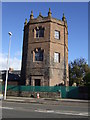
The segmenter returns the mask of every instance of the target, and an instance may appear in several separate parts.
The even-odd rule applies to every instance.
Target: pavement
[[[9,101],[7,102],[11,101],[9,102],[15,102],[28,103],[32,103],[45,104],[60,104],[60,102],[74,102],[85,103],[89,103],[89,100],[85,100],[73,99],[62,99],[48,98],[33,98],[29,97],[31,98],[27,97],[17,97],[11,96],[7,96],[7,99],[3,101]]]

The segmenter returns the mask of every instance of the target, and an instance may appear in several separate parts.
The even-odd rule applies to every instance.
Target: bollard
[[[37,98],[39,98],[39,93],[37,93]]]

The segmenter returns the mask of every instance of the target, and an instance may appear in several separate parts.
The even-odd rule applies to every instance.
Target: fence
[[[64,98],[80,98],[80,94],[79,87],[69,86],[65,87],[67,86],[20,86],[8,85],[7,90],[8,91],[13,91],[17,92],[15,91],[20,92],[60,92],[63,99]],[[4,91],[4,86],[2,86],[2,91]]]

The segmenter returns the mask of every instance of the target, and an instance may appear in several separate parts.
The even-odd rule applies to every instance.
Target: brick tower
[[[63,85],[68,86],[69,81],[68,68],[68,37],[67,22],[65,17],[63,13],[62,21],[52,17],[52,14],[50,8],[49,9],[48,15],[47,17],[43,17],[40,12],[39,14],[40,15],[36,18],[33,17],[33,12],[31,11],[30,19],[28,23],[26,18],[24,25],[23,48],[22,59],[22,64],[21,73],[22,83],[26,85],[37,86],[50,86]]]

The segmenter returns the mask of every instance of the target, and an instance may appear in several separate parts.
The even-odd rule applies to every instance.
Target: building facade
[[[33,17],[33,12],[31,11],[30,19],[28,23],[26,18],[24,25],[23,46],[22,61],[22,65],[21,72],[22,83],[26,85],[37,86],[52,86],[63,85],[68,86],[69,82],[68,65],[68,37],[67,22],[65,17],[63,13],[63,15],[62,20],[59,20],[52,17],[52,14],[50,8],[47,17],[43,17],[40,12],[39,14],[40,15],[36,18]]]

